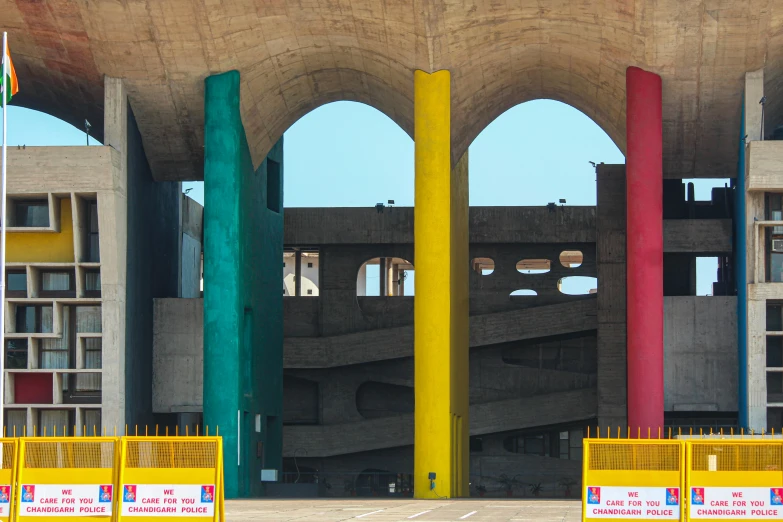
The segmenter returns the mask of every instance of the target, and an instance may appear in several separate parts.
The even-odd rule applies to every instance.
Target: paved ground
[[[426,500],[371,500],[342,499],[282,500],[270,500],[228,501],[226,511],[227,522],[258,521],[334,522],[358,519],[367,522],[392,522],[413,520],[417,522],[479,522],[533,522],[576,522],[581,520],[581,505],[579,501],[482,499],[430,501]]]

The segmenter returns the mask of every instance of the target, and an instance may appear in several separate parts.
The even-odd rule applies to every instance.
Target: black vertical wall
[[[127,202],[127,269],[126,292],[126,396],[126,422],[131,430],[136,426],[152,425],[152,353],[153,331],[153,298],[178,297],[179,231],[181,204],[181,185],[177,182],[154,182],[132,109],[128,107],[127,171],[128,175]]]

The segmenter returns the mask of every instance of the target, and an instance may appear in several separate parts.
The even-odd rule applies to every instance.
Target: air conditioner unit
[[[775,252],[783,252],[783,239],[773,239],[772,242],[772,251]]]

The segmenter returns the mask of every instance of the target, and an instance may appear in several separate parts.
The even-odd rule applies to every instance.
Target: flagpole
[[[11,87],[9,77],[8,51],[7,32],[3,32],[3,61],[2,110],[3,116],[2,155],[2,178],[0,196],[0,214],[2,221],[0,221],[1,228],[0,233],[0,364],[0,436],[5,436],[4,423],[5,377],[5,313],[6,307],[5,303],[6,277],[5,273],[6,247],[6,236],[7,224],[6,213],[7,145],[7,100]],[[3,455],[0,451],[0,459]]]

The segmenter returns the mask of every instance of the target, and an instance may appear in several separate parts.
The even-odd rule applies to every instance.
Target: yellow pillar
[[[428,498],[468,496],[469,451],[468,324],[469,320],[468,297],[468,186],[467,153],[452,170],[450,144],[450,72],[440,71],[431,74],[415,70],[415,208],[414,212],[415,268],[415,431],[414,486],[415,498]],[[429,476],[432,471],[436,474],[435,488],[431,490]]]

